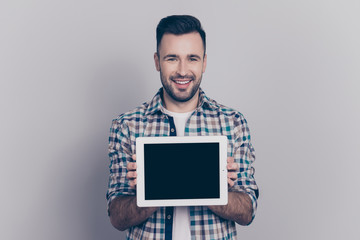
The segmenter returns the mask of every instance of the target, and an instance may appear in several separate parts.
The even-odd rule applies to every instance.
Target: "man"
[[[228,108],[207,97],[200,87],[202,75],[205,71],[207,59],[206,50],[206,37],[199,20],[191,16],[170,16],[161,20],[157,27],[157,51],[154,55],[156,69],[160,72],[160,79],[163,86],[151,101],[146,103],[132,111],[123,114],[113,121],[109,141],[110,172],[109,187],[107,194],[110,220],[114,227],[122,231],[128,229],[128,239],[236,239],[236,234],[235,222],[242,225],[249,225],[254,217],[257,204],[258,189],[253,176],[254,170],[251,165],[255,159],[254,150],[250,141],[250,135],[246,120],[241,113]],[[136,205],[135,189],[136,185],[136,170],[135,139],[140,136],[175,136],[224,135],[228,137],[228,204],[224,206],[168,207],[155,207],[141,208]],[[171,181],[170,178],[163,181]]]

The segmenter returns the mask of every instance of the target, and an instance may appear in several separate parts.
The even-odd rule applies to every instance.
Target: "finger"
[[[134,162],[129,162],[127,165],[127,170],[131,171],[135,171],[137,168],[137,164]]]
[[[131,181],[130,180],[129,184],[131,188],[136,188],[137,180],[135,179]]]
[[[227,160],[228,163],[230,163],[234,162],[234,158],[232,157],[228,157]]]
[[[132,154],[132,158],[135,162],[136,160],[136,154],[134,154],[133,156]]]
[[[228,179],[229,178],[232,180],[236,180],[238,178],[237,173],[233,172],[228,172],[227,177],[228,175]]]
[[[232,162],[233,163],[228,163],[227,165],[227,169],[230,170],[235,170],[233,171],[239,170],[240,165],[238,163]]]
[[[234,181],[232,181],[232,180],[228,178],[228,180],[227,178],[228,184],[230,188],[234,186]]]
[[[136,171],[129,171],[126,175],[127,178],[130,179],[134,179],[138,176],[137,175]]]

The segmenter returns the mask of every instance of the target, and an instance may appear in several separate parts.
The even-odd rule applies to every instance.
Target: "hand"
[[[230,188],[234,186],[236,179],[237,181],[238,176],[237,172],[239,171],[239,164],[234,162],[234,158],[232,157],[228,157],[227,160],[227,171],[228,169],[227,178],[228,184]]]
[[[129,183],[131,188],[136,188],[137,180],[137,175],[136,168],[137,170],[136,158],[136,154],[132,155],[132,159],[136,162],[128,162],[127,167],[128,172],[127,172],[126,176],[130,181]]]

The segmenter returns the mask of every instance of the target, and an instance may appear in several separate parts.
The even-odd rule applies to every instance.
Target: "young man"
[[[163,86],[151,101],[146,103],[132,111],[123,114],[113,121],[109,141],[110,172],[109,185],[107,195],[110,220],[114,227],[122,231],[128,229],[128,239],[236,239],[236,234],[235,222],[242,225],[250,224],[255,215],[258,193],[258,188],[253,176],[254,170],[251,165],[255,159],[254,150],[250,141],[250,135],[246,120],[241,113],[226,107],[207,97],[200,87],[202,75],[205,71],[207,59],[206,50],[206,37],[199,20],[191,16],[183,15],[181,16],[170,16],[161,20],[157,27],[157,51],[154,55],[156,69],[160,72],[161,82]],[[228,204],[224,206],[216,206],[141,208],[136,205],[135,187],[136,183],[136,170],[135,139],[140,136],[183,136],[224,135],[228,137],[228,183],[229,187],[228,198]],[[170,178],[163,181],[171,181]]]

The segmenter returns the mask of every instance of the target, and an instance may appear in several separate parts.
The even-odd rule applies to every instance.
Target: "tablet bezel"
[[[227,136],[187,136],[185,137],[138,137],[136,140],[136,151],[137,173],[137,185],[136,189],[137,195],[137,206],[142,207],[174,206],[198,206],[221,205],[226,205],[228,201],[227,169]],[[164,143],[219,143],[219,175],[220,197],[218,198],[187,199],[155,200],[146,200],[145,197],[144,168],[144,144],[162,144]]]

